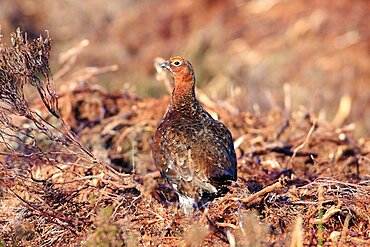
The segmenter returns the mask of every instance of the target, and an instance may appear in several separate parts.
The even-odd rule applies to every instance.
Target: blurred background
[[[356,122],[356,136],[368,136],[370,132],[370,0],[340,0],[336,1],[310,0],[253,0],[249,1],[233,0],[184,0],[180,1],[162,0],[144,0],[140,1],[104,0],[75,1],[69,0],[0,0],[0,23],[4,43],[10,42],[10,34],[18,27],[27,32],[30,38],[34,38],[48,30],[53,40],[52,71],[59,71],[58,59],[60,54],[76,46],[85,38],[91,43],[78,58],[77,67],[119,65],[118,71],[100,76],[97,83],[109,89],[127,91],[142,97],[159,97],[168,93],[163,84],[156,81],[153,59],[158,56],[166,58],[177,54],[188,58],[196,69],[198,87],[213,99],[227,100],[240,110],[261,113],[277,108],[284,109],[291,102],[292,111],[303,107],[338,126]]]

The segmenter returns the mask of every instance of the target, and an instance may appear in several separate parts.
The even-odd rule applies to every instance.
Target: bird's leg
[[[179,198],[179,204],[181,208],[184,212],[184,213],[188,215],[192,213],[194,211],[194,207],[196,204],[195,200],[191,198],[184,196],[180,194],[178,194]]]

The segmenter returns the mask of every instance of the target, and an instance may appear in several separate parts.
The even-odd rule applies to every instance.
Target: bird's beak
[[[169,64],[170,63],[169,60],[166,61],[160,64],[160,67],[167,70],[173,74],[175,74],[173,70],[171,68]]]

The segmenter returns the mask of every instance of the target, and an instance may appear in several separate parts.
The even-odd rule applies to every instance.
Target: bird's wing
[[[228,156],[222,159],[228,161],[223,164],[224,169],[229,171],[231,177],[229,178],[232,180],[236,180],[237,174],[237,168],[236,170],[237,162],[236,155],[233,141],[232,136],[230,132],[224,124],[218,121],[214,122],[213,130],[218,138],[220,138],[219,142],[222,143],[222,149],[226,151],[227,155]]]

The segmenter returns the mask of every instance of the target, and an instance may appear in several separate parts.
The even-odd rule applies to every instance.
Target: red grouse
[[[237,179],[236,157],[231,134],[225,125],[218,121],[212,118],[210,114],[203,108],[196,98],[195,93],[195,76],[194,71],[190,62],[181,57],[172,57],[171,59],[162,63],[161,67],[166,69],[173,75],[175,82],[174,89],[166,112],[153,137],[153,156],[156,166],[160,171],[162,175],[171,185],[178,195],[181,206],[186,213],[190,212],[199,203],[203,205],[209,200],[217,196],[220,192],[225,191],[225,185],[229,184]]]

